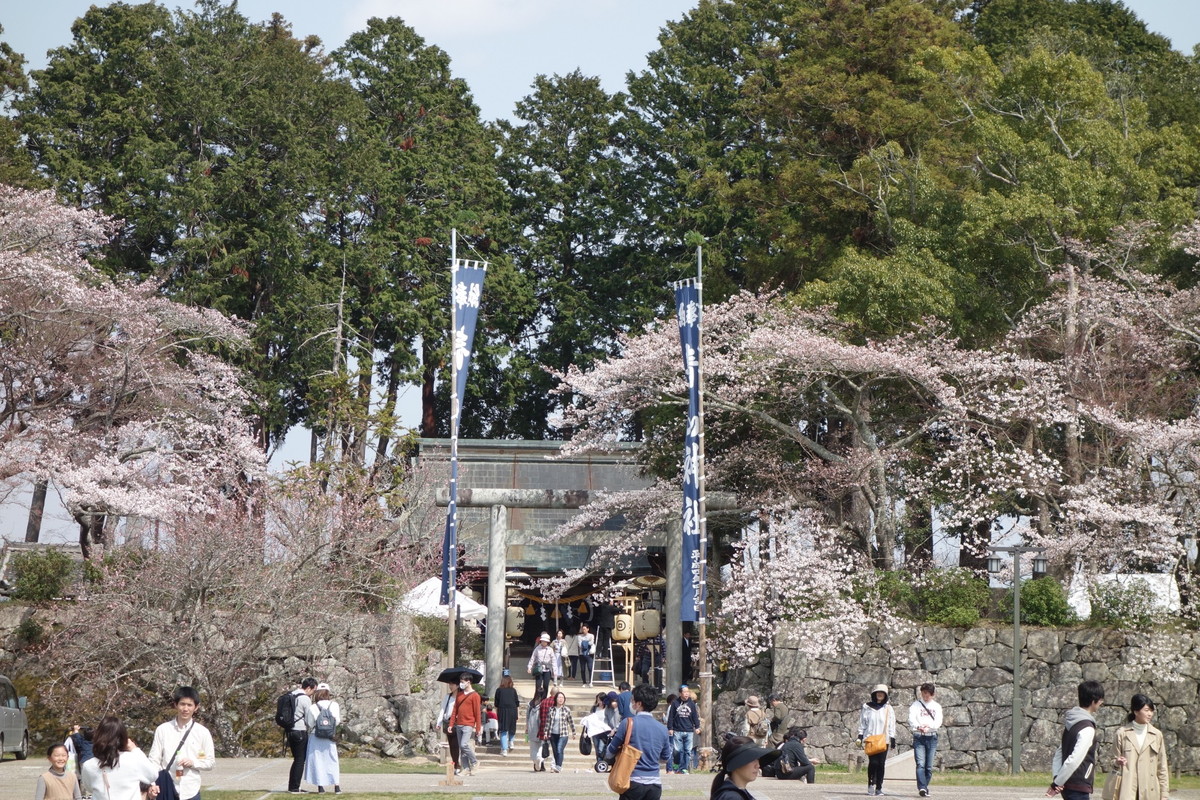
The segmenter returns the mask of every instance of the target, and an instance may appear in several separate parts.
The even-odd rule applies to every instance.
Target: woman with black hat
[[[773,763],[780,755],[780,751],[760,747],[749,737],[737,736],[729,739],[722,749],[720,760],[720,769],[714,778],[710,794],[710,800],[753,800],[752,796],[745,787],[759,776],[763,766]]]
[[[871,699],[862,705],[858,728],[857,745],[868,752],[867,796],[880,796],[884,794],[882,788],[886,759],[889,747],[895,747],[896,727],[894,714],[888,702],[888,687],[884,684],[877,684],[872,688]],[[878,744],[882,744],[882,749],[870,752]],[[864,740],[870,746],[864,747]]]

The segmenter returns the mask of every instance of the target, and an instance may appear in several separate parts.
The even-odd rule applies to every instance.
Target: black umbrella
[[[442,683],[455,684],[459,682],[462,675],[466,674],[470,676],[472,683],[477,683],[481,681],[483,676],[481,672],[469,667],[454,667],[443,670],[438,676],[437,681]]]

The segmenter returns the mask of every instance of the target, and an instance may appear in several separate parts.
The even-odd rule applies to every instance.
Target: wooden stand
[[[441,744],[442,757],[446,767],[446,771],[444,779],[439,781],[437,785],[446,786],[462,786],[464,782],[455,775],[455,769],[453,760],[449,755],[449,746],[446,742]]]

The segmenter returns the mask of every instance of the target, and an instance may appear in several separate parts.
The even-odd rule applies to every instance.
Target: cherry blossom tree
[[[705,310],[708,489],[736,494],[745,520],[761,519],[757,534],[773,536],[776,554],[756,573],[734,564],[735,580],[718,592],[728,630],[739,630],[773,614],[818,620],[830,613],[821,608],[794,608],[766,588],[798,570],[820,573],[803,577],[828,602],[859,603],[863,613],[887,614],[868,591],[849,597],[832,587],[869,586],[874,568],[890,569],[904,558],[905,510],[933,506],[947,529],[989,531],[993,520],[1005,516],[1026,521],[1025,539],[1046,545],[1060,571],[1170,570],[1182,563],[1197,502],[1198,387],[1194,366],[1200,330],[1200,291],[1179,289],[1142,271],[1161,250],[1161,238],[1143,224],[1113,231],[1101,247],[1070,241],[1048,298],[1027,310],[1006,337],[986,348],[967,348],[932,327],[884,339],[864,341],[826,312],[802,309],[780,296],[742,294]],[[684,386],[673,326],[666,323],[624,340],[622,354],[586,372],[571,369],[561,378],[579,400],[566,414],[575,434],[568,448],[579,451],[642,433],[646,465],[663,480],[638,498],[607,498],[565,528],[595,527],[625,506],[652,527],[675,513]],[[1200,251],[1200,234],[1193,225],[1175,237],[1176,246],[1194,255]],[[637,536],[599,548],[599,555],[612,564]],[[724,642],[726,652],[744,660],[753,644]],[[824,647],[845,641],[848,631],[820,637]]]
[[[160,519],[206,506],[218,493],[262,475],[263,461],[242,411],[248,402],[238,373],[220,355],[246,344],[246,327],[211,310],[185,306],[163,298],[154,282],[135,284],[108,278],[89,265],[88,256],[104,247],[116,228],[112,220],[95,212],[72,209],[56,202],[51,192],[35,192],[0,186],[0,413],[0,482],[29,476],[55,482],[81,525],[81,544],[102,538],[104,514]]]
[[[146,698],[166,698],[181,680],[201,691],[220,754],[246,754],[271,726],[269,705],[286,679],[273,667],[298,669],[284,659],[309,658],[309,668],[329,673],[329,658],[366,638],[364,615],[386,612],[398,597],[434,570],[439,552],[436,539],[397,519],[396,509],[382,503],[364,478],[354,487],[344,482],[334,494],[321,485],[327,475],[300,471],[259,483],[251,496],[220,500],[204,511],[181,514],[174,522],[128,529],[126,539],[91,566],[78,603],[58,605],[46,644],[28,654],[30,668],[46,675],[40,694],[50,710],[67,719],[94,718],[111,711],[148,724],[162,708]],[[365,675],[337,675],[348,689]],[[414,495],[413,506],[433,507]]]

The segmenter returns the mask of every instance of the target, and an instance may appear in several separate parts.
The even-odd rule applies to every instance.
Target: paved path
[[[575,772],[570,768],[562,774],[535,773],[524,759],[513,762],[482,766],[475,777],[464,777],[462,787],[440,787],[438,775],[370,775],[348,774],[343,776],[343,792],[446,792],[470,798],[489,792],[520,793],[534,799],[569,798],[573,800],[614,800],[601,775],[586,771]],[[284,800],[289,762],[284,759],[247,758],[243,759],[218,759],[216,768],[204,777],[204,788],[263,792],[263,800]],[[865,786],[833,785],[811,785],[762,779],[751,784],[751,792],[760,800],[840,800],[865,796]],[[33,795],[37,776],[46,768],[33,757],[22,763],[7,758],[0,766],[0,800],[29,800]],[[938,787],[935,776],[935,797],[947,800],[1036,800],[1043,792],[1033,788],[959,787]],[[707,797],[711,778],[707,775],[664,775],[664,787],[667,793],[698,798]],[[885,792],[896,798],[916,798],[916,792],[913,783],[885,783]],[[1200,790],[1171,792],[1172,800],[1200,800]]]

